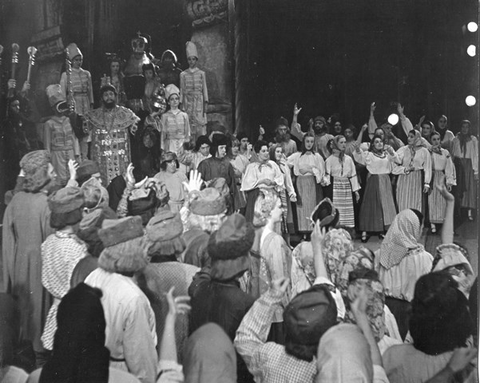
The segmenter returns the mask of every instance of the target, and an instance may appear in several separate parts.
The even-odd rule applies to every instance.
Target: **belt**
[[[127,361],[123,358],[120,359],[112,357],[112,356],[109,357],[110,361],[117,362],[124,362]]]

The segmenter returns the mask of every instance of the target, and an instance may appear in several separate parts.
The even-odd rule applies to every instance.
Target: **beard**
[[[106,109],[113,109],[115,106],[115,101],[113,100],[111,101],[107,101],[109,102],[103,101],[103,104]]]
[[[277,143],[287,143],[289,142],[291,138],[290,133],[286,132],[288,133],[283,134],[277,133],[275,139]]]

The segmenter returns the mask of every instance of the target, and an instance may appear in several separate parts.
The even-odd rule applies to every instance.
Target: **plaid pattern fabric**
[[[52,350],[54,337],[57,327],[56,316],[59,303],[62,298],[66,295],[70,288],[70,280],[74,269],[78,262],[88,254],[86,245],[73,234],[57,231],[56,233],[49,236],[41,246],[42,262],[42,285],[54,296],[55,300],[49,311],[43,333],[41,338],[44,346],[47,350]]]
[[[237,332],[234,344],[237,351],[243,358],[250,372],[254,375],[255,381],[266,383],[297,383],[312,382],[317,372],[316,362],[315,358],[310,362],[304,361],[287,354],[284,347],[273,342],[266,342],[274,314],[281,302],[283,297],[270,289],[257,300],[249,311],[245,316]]]

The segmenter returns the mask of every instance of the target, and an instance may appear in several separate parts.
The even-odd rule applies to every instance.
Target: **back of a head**
[[[285,309],[283,316],[286,334],[285,337],[285,351],[289,354],[299,359],[307,361],[312,361],[315,354],[321,337],[328,329],[337,323],[337,308],[334,300],[326,286],[322,285],[316,285],[311,288],[297,295],[288,305]]]
[[[352,383],[367,383],[373,381],[373,366],[371,358],[369,346],[364,336],[356,325],[348,324],[340,324],[329,329],[322,337],[318,346],[317,361],[318,374],[314,383],[329,383],[333,382]]]
[[[185,377],[185,383],[235,383],[237,380],[237,367],[235,350],[231,341],[223,329],[215,323],[208,323],[197,329],[188,339],[184,351],[184,361],[183,365]]]
[[[55,334],[53,352],[51,357],[43,368],[40,379],[40,383],[71,382],[108,382],[109,352],[105,347],[105,334],[106,322],[101,300],[102,294],[100,290],[90,287],[82,282],[66,294],[59,306],[57,314],[57,330]]]
[[[462,292],[458,289],[458,285],[450,274],[443,272],[434,272],[423,276],[416,282],[414,297],[412,304],[412,314],[410,320],[410,332],[414,341],[415,348],[429,355],[437,355],[454,349],[458,347],[464,347],[468,338],[473,334],[474,328],[468,309],[468,301]]]

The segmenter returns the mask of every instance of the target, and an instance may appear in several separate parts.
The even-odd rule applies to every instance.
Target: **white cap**
[[[64,98],[62,91],[61,86],[60,84],[51,84],[53,85],[49,85],[46,89],[46,93],[51,107],[55,106],[57,103],[66,101],[65,100],[65,96]]]
[[[189,41],[186,44],[186,56],[187,58],[192,57],[192,56],[197,58],[198,60],[198,54],[196,46],[193,42]]]
[[[170,84],[166,86],[165,91],[165,96],[167,100],[169,99],[171,95],[175,94],[179,95],[180,94],[180,90],[179,89],[176,85],[172,84]]]

